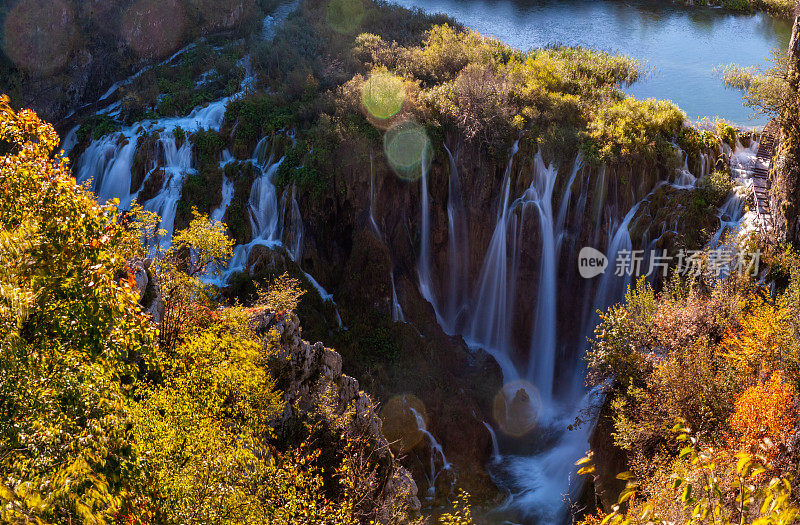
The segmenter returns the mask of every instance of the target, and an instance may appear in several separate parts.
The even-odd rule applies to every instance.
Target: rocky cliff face
[[[43,119],[55,123],[97,101],[114,83],[169,55],[190,41],[216,32],[232,30],[255,22],[256,11],[254,0],[168,0],[162,1],[138,0],[88,1],[62,0],[47,2],[40,0],[28,0],[7,8],[0,8],[0,23],[4,23],[5,43],[0,61],[0,91],[10,94],[13,105],[34,108]]]
[[[284,393],[285,408],[275,423],[277,438],[282,440],[292,433],[297,420],[305,414],[331,408],[337,416],[345,416],[346,425],[342,430],[343,435],[354,436],[368,444],[373,452],[370,462],[376,466],[376,482],[370,497],[375,508],[388,509],[404,508],[416,514],[420,509],[420,502],[417,496],[417,487],[411,474],[398,462],[382,429],[382,421],[378,414],[378,407],[364,391],[360,390],[358,381],[342,372],[342,357],[319,342],[312,344],[302,339],[300,323],[297,315],[263,311],[254,315],[252,319],[257,332],[269,338],[275,338],[279,347],[277,372],[280,388]],[[389,515],[377,517],[388,519]]]

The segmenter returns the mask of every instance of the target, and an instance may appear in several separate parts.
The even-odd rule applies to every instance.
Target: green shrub
[[[585,136],[587,157],[596,151],[598,158],[592,160],[607,161],[617,159],[629,160],[636,159],[655,159],[668,150],[668,142],[678,134],[682,127],[686,116],[679,108],[670,102],[651,99],[642,101],[629,97],[617,103],[601,109],[597,116],[589,123]]]
[[[737,132],[735,128],[728,124],[722,121],[718,121],[716,124],[716,128],[717,134],[723,142],[729,145],[731,148],[735,148],[736,144],[737,136]]]
[[[733,188],[733,180],[730,172],[720,171],[715,171],[700,179],[698,186],[704,200],[714,207],[718,207],[722,205],[732,190]]]
[[[290,107],[282,104],[275,96],[264,93],[258,93],[237,99],[229,103],[226,110],[224,129],[232,133],[233,149],[234,154],[240,157],[246,157],[251,155],[256,144],[263,137],[282,129],[290,127],[295,122],[294,113]]]
[[[77,132],[77,140],[82,143],[88,140],[95,140],[107,134],[116,132],[121,129],[121,125],[112,118],[106,114],[97,114],[89,117],[82,123]]]

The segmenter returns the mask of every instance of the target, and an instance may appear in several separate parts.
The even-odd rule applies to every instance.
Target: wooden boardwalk
[[[761,135],[755,161],[755,165],[752,171],[754,204],[762,228],[766,231],[773,230],[773,222],[769,202],[769,193],[771,185],[769,174],[773,157],[778,143],[779,129],[776,122],[772,120],[765,127]]]

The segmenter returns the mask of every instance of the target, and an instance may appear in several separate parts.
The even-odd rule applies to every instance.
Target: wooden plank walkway
[[[769,193],[771,185],[769,174],[774,153],[778,143],[779,129],[774,119],[765,126],[760,139],[754,167],[752,171],[754,204],[762,228],[766,231],[773,230],[773,222],[769,202]]]

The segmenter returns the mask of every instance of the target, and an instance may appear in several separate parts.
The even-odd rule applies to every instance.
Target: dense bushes
[[[727,513],[739,490],[728,476],[735,475],[737,453],[760,454],[767,478],[774,476],[790,479],[800,460],[792,444],[797,436],[797,389],[800,384],[800,345],[797,322],[800,305],[796,299],[800,285],[797,272],[793,272],[787,289],[773,297],[748,277],[731,276],[727,280],[689,283],[675,279],[659,294],[642,282],[627,294],[625,304],[612,307],[603,315],[588,357],[593,382],[613,380],[610,401],[614,423],[616,444],[626,451],[630,467],[640,483],[640,498],[632,509],[654,504],[657,514],[670,521],[687,522],[690,509],[675,501],[670,478],[697,480],[703,467],[719,473],[721,512]],[[705,463],[688,463],[671,429],[679,419],[707,449],[716,466]]]
[[[218,49],[207,42],[200,42],[193,45],[172,61],[144,70],[130,85],[122,86],[122,117],[125,122],[130,123],[146,118],[187,115],[193,108],[238,92],[244,76],[244,70],[237,64],[244,52],[240,44],[227,44]]]
[[[250,157],[257,142],[263,137],[285,128],[289,128],[295,121],[294,114],[291,108],[281,102],[276,96],[263,93],[259,93],[239,98],[231,102],[226,109],[224,130],[230,132],[232,136],[233,153],[239,157]]]
[[[749,12],[756,10],[765,10],[781,16],[790,16],[797,10],[798,6],[797,0],[684,0],[686,4],[695,5],[703,5],[707,6],[720,7],[734,11]]]
[[[113,517],[123,486],[118,474],[134,459],[128,443],[126,404],[138,360],[146,359],[152,348],[153,334],[138,308],[134,282],[125,269],[125,253],[118,248],[126,233],[118,222],[115,204],[100,206],[89,192],[75,184],[65,160],[51,157],[59,141],[55,131],[27,110],[14,115],[5,96],[0,101],[0,139],[12,146],[0,161],[0,359],[0,522],[27,522],[41,520],[52,523],[83,522],[82,516]]]
[[[68,160],[52,156],[60,139],[30,111],[13,113],[6,97],[0,100],[0,138],[9,150],[0,159],[0,421],[0,521],[7,523],[90,523],[227,524],[233,522],[290,524],[301,523],[355,524],[375,522],[380,512],[384,522],[407,522],[400,500],[383,499],[386,473],[392,474],[392,457],[384,451],[377,461],[376,435],[366,433],[351,404],[342,408],[328,390],[303,399],[308,406],[289,406],[277,386],[290,362],[277,356],[285,343],[273,325],[258,329],[253,317],[269,309],[272,320],[291,316],[300,294],[297,281],[283,277],[257,299],[253,309],[220,306],[213,301],[218,291],[203,278],[231,254],[224,226],[196,213],[187,229],[176,233],[169,248],[141,245],[142,238],[153,240],[159,218],[139,207],[121,217],[113,203],[102,206],[68,174]],[[140,276],[157,284],[156,308],[144,313],[138,303]],[[289,419],[281,418],[281,436],[276,435],[277,415],[286,409]]]
[[[586,135],[586,144],[584,148],[587,158],[605,161],[616,159],[629,160],[635,158],[656,159],[667,159],[671,153],[670,140],[676,136],[681,129],[686,117],[675,105],[669,102],[652,99],[642,101],[629,97],[615,104],[602,109],[589,124]]]

